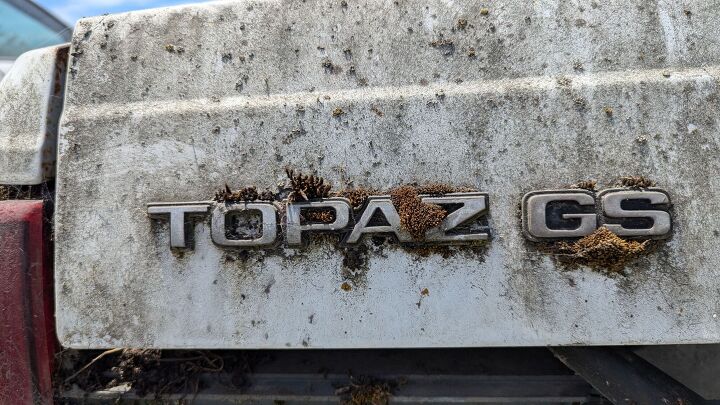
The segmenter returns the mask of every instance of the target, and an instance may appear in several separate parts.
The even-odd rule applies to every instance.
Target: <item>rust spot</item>
[[[429,294],[429,289],[427,288],[423,288],[421,291],[421,295],[424,296],[428,296]]]
[[[332,114],[333,117],[339,117],[345,114],[345,112],[341,107],[337,107],[333,109]]]
[[[348,292],[352,290],[352,286],[347,282],[343,282],[340,287],[342,290]]]
[[[463,18],[461,18],[457,20],[457,24],[456,25],[458,29],[463,30],[467,27],[468,23],[467,19]]]

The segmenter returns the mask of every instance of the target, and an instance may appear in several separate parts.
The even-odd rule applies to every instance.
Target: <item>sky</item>
[[[72,26],[79,18],[100,15],[107,13],[115,13],[136,10],[191,3],[195,3],[203,0],[35,0],[35,2],[46,8],[70,26]]]

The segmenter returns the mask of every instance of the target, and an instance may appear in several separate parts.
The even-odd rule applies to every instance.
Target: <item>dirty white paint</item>
[[[678,12],[669,2],[640,1],[633,4],[611,2],[513,1],[488,3],[489,13],[482,16],[477,2],[454,0],[449,8],[444,0],[388,2],[307,0],[215,3],[81,20],[74,34],[60,144],[56,221],[56,299],[58,334],[63,345],[81,348],[121,346],[183,348],[382,347],[513,346],[575,344],[660,344],[719,341],[720,299],[720,199],[720,159],[719,102],[720,48],[714,40],[720,21],[706,0],[684,4],[691,13]],[[492,236],[485,250],[461,250],[447,259],[436,253],[424,258],[391,244],[368,244],[359,270],[348,269],[344,254],[331,240],[317,239],[304,249],[232,251],[212,245],[208,220],[194,225],[195,249],[181,253],[170,251],[168,223],[149,219],[145,211],[148,202],[208,200],[223,184],[275,188],[288,166],[321,174],[338,188],[345,183],[384,189],[410,182],[444,182],[489,192]],[[526,241],[521,233],[518,205],[524,192],[559,187],[590,178],[609,186],[622,175],[647,175],[669,192],[673,203],[674,237],[627,268],[627,275],[611,277],[586,268],[568,270]],[[664,16],[672,16],[672,49],[668,49]],[[431,43],[443,39],[453,44],[441,49]],[[469,22],[463,30],[456,25],[461,17]],[[332,116],[338,106],[346,113]]]
[[[14,59],[0,59],[0,80],[5,76],[10,69],[14,61]]]
[[[20,56],[3,78],[0,72],[0,155],[0,184],[14,184],[29,185],[38,184],[55,175],[55,165],[57,126],[61,103],[55,87],[56,81],[61,79],[55,75],[58,68],[58,53],[67,48],[67,44],[30,51]]]

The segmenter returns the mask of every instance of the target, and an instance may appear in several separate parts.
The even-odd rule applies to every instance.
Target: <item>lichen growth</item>
[[[640,189],[654,187],[656,184],[656,182],[649,179],[649,178],[642,176],[625,176],[620,178],[618,186],[636,189]]]
[[[214,200],[218,202],[232,203],[235,202],[249,202],[256,201],[260,196],[255,186],[250,186],[234,191],[226,184],[224,189],[219,190],[215,194]]]
[[[367,188],[359,187],[360,188],[347,189],[339,191],[333,194],[334,196],[341,197],[348,199],[350,203],[354,210],[360,210],[364,206],[367,201],[369,196],[378,194],[377,190]]]
[[[558,85],[566,87],[570,86],[572,83],[572,79],[568,77],[561,77],[556,80],[558,84]]]
[[[263,201],[274,201],[278,199],[277,195],[271,191],[267,189],[259,193],[258,200]]]
[[[336,217],[335,213],[336,212],[332,209],[312,208],[305,211],[302,215],[306,221],[324,223],[330,223],[334,222]]]
[[[594,232],[573,243],[565,242],[558,242],[555,247],[563,261],[586,266],[597,269],[602,269],[612,273],[620,273],[627,263],[637,258],[645,252],[649,241],[635,241],[623,239],[605,227],[600,227]]]
[[[579,182],[570,186],[572,188],[582,189],[590,191],[596,191],[597,189],[597,181],[595,180],[582,180],[584,181],[579,181]]]
[[[419,194],[425,194],[429,195],[438,196],[452,193],[463,192],[471,192],[476,190],[470,188],[464,187],[457,187],[441,183],[429,183],[427,184],[415,186],[415,188]]]
[[[444,56],[448,56],[452,55],[455,51],[455,46],[453,40],[444,38],[440,38],[429,43],[430,46],[441,51]]]
[[[401,227],[407,231],[416,240],[424,240],[426,231],[439,225],[447,215],[447,211],[440,206],[435,204],[424,203],[419,196],[418,189],[412,186],[401,186],[394,189],[390,192],[391,199],[400,217]]]
[[[300,172],[286,167],[286,173],[290,181],[291,192],[288,196],[289,201],[305,201],[313,199],[328,198],[332,186],[329,184],[321,177],[313,175],[304,175]]]
[[[185,52],[185,48],[181,46],[179,46],[172,44],[166,44],[165,46],[165,50],[170,53],[176,53],[181,54]]]

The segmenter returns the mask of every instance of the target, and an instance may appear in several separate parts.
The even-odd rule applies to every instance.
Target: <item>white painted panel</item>
[[[607,1],[583,7],[567,2],[491,2],[486,14],[479,3],[468,1],[337,2],[333,1],[216,3],[87,19],[79,23],[72,46],[66,106],[61,129],[56,221],[56,302],[59,339],[66,346],[88,348],[119,346],[177,348],[391,347],[506,346],[585,344],[662,344],[719,341],[720,233],[718,95],[720,48],[713,39],[720,23],[706,2],[689,2],[687,15],[664,2],[640,1],[634,6]],[[284,180],[284,166],[316,171],[338,187],[347,182],[383,190],[408,182],[443,182],[489,192],[491,238],[485,249],[422,257],[391,243],[368,243],[355,277],[349,277],[347,253],[329,238],[318,238],[305,248],[242,252],[224,249],[211,243],[209,219],[194,225],[195,249],[179,253],[170,248],[168,223],[147,217],[148,202],[207,201],[223,185],[273,187]],[[525,192],[565,186],[591,177],[609,186],[621,175],[652,176],[673,200],[673,237],[628,267],[625,276],[611,276],[586,268],[566,269],[523,237],[518,207]]]

